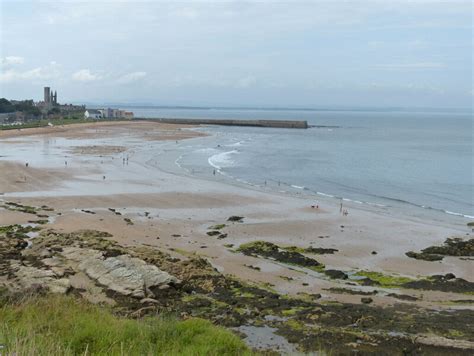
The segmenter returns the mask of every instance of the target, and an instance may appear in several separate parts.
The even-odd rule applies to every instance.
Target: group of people
[[[343,216],[347,216],[349,214],[347,209],[343,209],[343,205],[342,200],[341,198],[340,207],[340,212]]]

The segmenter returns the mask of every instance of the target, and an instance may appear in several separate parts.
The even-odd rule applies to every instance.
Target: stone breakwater
[[[155,118],[151,119],[147,118],[137,118],[133,120],[140,120],[138,121],[146,120],[146,121],[150,120],[163,123],[187,125],[213,125],[236,126],[250,126],[257,127],[280,128],[285,128],[306,129],[309,127],[307,121],[287,120],[247,120],[225,119],[197,119],[175,118]]]

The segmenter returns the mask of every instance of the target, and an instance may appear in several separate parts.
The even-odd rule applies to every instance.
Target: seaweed
[[[279,262],[285,263],[318,270],[321,270],[325,267],[321,263],[311,258],[305,256],[298,252],[283,250],[273,243],[262,241],[256,241],[249,243],[240,245],[240,247],[236,250],[250,256],[260,256],[273,259]]]
[[[406,254],[408,257],[418,259],[430,261],[437,261],[441,260],[446,256],[464,256],[474,256],[474,239],[465,240],[461,238],[456,237],[446,239],[442,246],[431,246],[424,249],[419,253],[411,251],[407,252]]]

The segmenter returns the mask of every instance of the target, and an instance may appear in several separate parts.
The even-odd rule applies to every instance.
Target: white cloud
[[[50,64],[46,66],[34,68],[26,71],[20,71],[12,69],[0,72],[0,82],[11,82],[15,81],[24,80],[50,79],[59,77],[60,73],[60,66],[55,62],[50,62]]]
[[[8,65],[14,65],[23,64],[24,62],[24,58],[19,56],[7,56],[5,57],[0,59],[0,63],[3,65],[7,66]]]
[[[93,81],[100,80],[101,76],[97,74],[93,74],[89,69],[82,69],[72,74],[72,79],[76,81],[88,82]]]
[[[147,73],[142,71],[136,71],[138,72],[134,72],[126,74],[118,78],[117,82],[123,84],[127,84],[133,82],[138,81],[146,77]]]

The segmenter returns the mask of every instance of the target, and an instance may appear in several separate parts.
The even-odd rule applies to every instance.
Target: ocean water
[[[310,125],[337,126],[329,128],[314,127],[306,130],[241,127],[210,126],[202,129],[213,136],[188,141],[182,146],[183,152],[175,163],[188,172],[198,175],[218,174],[245,184],[283,191],[298,191],[302,194],[349,200],[362,205],[392,208],[407,214],[416,214],[422,211],[462,217],[470,219],[474,217],[473,194],[473,113],[466,111],[379,111],[345,110],[341,111],[319,110],[203,109],[141,107],[127,107],[138,117],[213,118],[307,120]]]

